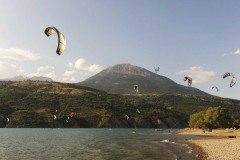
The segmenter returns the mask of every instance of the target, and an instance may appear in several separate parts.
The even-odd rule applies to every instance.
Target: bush
[[[198,112],[191,115],[189,121],[189,126],[192,128],[209,128],[207,129],[221,128],[232,127],[233,123],[232,118],[230,115],[229,111],[227,109],[220,107],[209,107],[209,108],[203,111]]]

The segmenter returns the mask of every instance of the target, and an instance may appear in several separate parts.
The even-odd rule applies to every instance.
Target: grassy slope
[[[219,98],[211,96],[206,97],[177,94],[164,94],[160,95],[152,94],[128,95],[107,94],[106,92],[71,84],[67,84],[52,82],[30,81],[24,81],[20,82],[0,82],[0,127],[29,127],[114,127],[180,127],[186,125],[189,114],[210,106],[224,106],[232,108],[235,110],[239,108],[239,101]],[[75,118],[71,118],[67,124],[65,120],[71,111],[76,113]],[[55,122],[53,119],[53,115],[56,114],[58,118]],[[6,123],[6,117],[10,117],[10,122]],[[129,115],[129,119],[127,120],[125,115]],[[140,114],[135,110],[140,109]],[[55,113],[56,109],[59,112]]]

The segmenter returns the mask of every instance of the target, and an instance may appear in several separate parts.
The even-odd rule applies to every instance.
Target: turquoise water
[[[175,134],[175,131],[168,132],[168,130],[156,131],[153,129],[138,129],[136,133],[132,133],[132,129],[4,129],[0,129],[0,158],[8,160],[9,159],[13,160],[22,159],[27,160],[31,159],[36,160],[47,160],[51,159],[56,160],[62,159],[66,160],[70,159],[93,160],[152,160],[150,159],[166,160],[185,159],[194,159],[195,157],[194,152],[192,152],[192,148],[187,145],[182,143],[186,137]]]

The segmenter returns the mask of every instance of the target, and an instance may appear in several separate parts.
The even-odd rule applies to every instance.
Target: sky
[[[230,78],[222,79],[222,75],[226,72],[233,72],[237,78],[240,77],[240,2],[236,0],[229,1],[221,0],[216,1],[204,0],[200,1],[178,0],[166,1],[168,0],[120,0],[81,0],[77,1],[71,0],[43,0],[39,1],[35,0],[0,0],[0,79],[8,78],[21,75],[29,77],[34,76],[43,76],[52,78],[54,80],[64,82],[79,82],[93,75],[110,66],[121,63],[130,63],[147,69],[153,71],[153,66],[160,66],[159,74],[167,77],[182,85],[188,85],[183,80],[183,75],[189,75],[193,77],[193,86],[211,94],[219,96],[240,99],[240,80],[233,88],[229,88]],[[45,28],[49,26],[55,26],[66,36],[67,44],[64,54],[60,56],[56,54],[57,42],[57,36],[53,36],[47,37],[44,33]],[[212,90],[212,86],[218,86],[219,92]]]

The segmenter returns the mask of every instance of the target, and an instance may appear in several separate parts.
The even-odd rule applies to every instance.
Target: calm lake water
[[[77,159],[86,160],[148,160],[153,159],[164,160],[187,159],[195,159],[195,154],[190,146],[182,143],[186,137],[178,135],[172,130],[170,134],[167,130],[156,131],[153,129],[137,129],[137,133],[132,133],[133,129],[7,129],[0,129],[0,159],[13,160],[23,159],[26,160],[52,160],[60,160],[58,159],[69,160]]]

